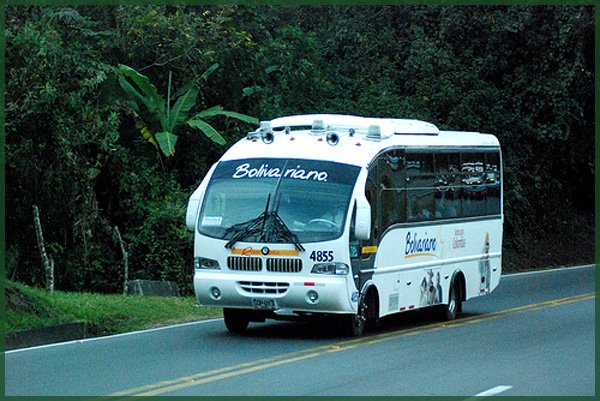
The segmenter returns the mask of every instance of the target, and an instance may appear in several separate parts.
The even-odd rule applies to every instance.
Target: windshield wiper
[[[225,231],[225,235],[234,234],[231,238],[224,246],[230,250],[236,242],[249,238],[256,238],[260,242],[288,242],[293,244],[298,251],[304,251],[305,249],[302,245],[297,237],[287,226],[277,213],[277,210],[269,211],[270,195],[268,196],[266,208],[264,212],[256,218],[243,223],[237,224],[232,226]]]
[[[267,212],[268,225],[266,227],[270,226],[268,230],[265,231],[266,237],[266,242],[271,242],[269,239],[271,234],[275,234],[275,238],[279,238],[284,241],[292,243],[298,251],[305,251],[305,249],[300,242],[297,236],[291,231],[275,210],[275,211]]]

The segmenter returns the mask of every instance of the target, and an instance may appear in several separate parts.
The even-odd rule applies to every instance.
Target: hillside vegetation
[[[213,162],[235,141],[256,128],[256,122],[283,115],[313,113],[334,113],[427,120],[442,129],[490,132],[500,138],[504,159],[505,206],[504,271],[594,262],[594,142],[594,6],[249,6],[241,5],[219,6],[53,6],[9,5],[5,7],[5,211],[5,278],[35,287],[45,287],[46,281],[32,211],[38,207],[48,265],[54,264],[57,291],[113,294],[122,292],[126,266],[129,279],[175,280],[185,294],[192,295],[192,235],[184,227],[186,201]],[[122,297],[123,302],[136,305],[137,299]]]

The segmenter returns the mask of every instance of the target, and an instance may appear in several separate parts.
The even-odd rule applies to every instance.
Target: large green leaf
[[[122,75],[119,79],[119,81],[124,90],[139,104],[141,103],[146,108],[148,112],[156,117],[164,130],[168,128],[165,110],[166,103],[163,97],[159,95],[156,86],[149,82],[149,78],[128,66],[120,64],[119,69]],[[125,78],[129,78],[135,85],[133,85]]]
[[[246,115],[239,113],[222,110],[224,109],[220,106],[216,106],[211,108],[204,110],[191,117],[191,119],[204,119],[212,116],[221,115],[238,119],[242,121],[257,125],[259,124],[259,120],[257,118]]]
[[[239,113],[228,111],[224,111],[220,114],[227,117],[236,118],[236,119],[252,124],[257,125],[261,122],[257,118]]]
[[[185,122],[188,118],[188,114],[192,107],[195,105],[199,90],[197,86],[193,85],[187,92],[178,98],[174,106],[170,111],[168,118],[168,127],[170,132],[173,132],[176,126]]]
[[[190,126],[199,129],[209,138],[215,142],[221,145],[225,145],[226,141],[214,128],[204,121],[197,119],[191,119],[186,122]]]
[[[195,119],[197,118],[202,119],[213,116],[218,115],[224,110],[221,106],[214,106],[214,107],[204,110],[191,117],[191,119]]]
[[[155,135],[156,140],[165,156],[169,157],[174,155],[175,151],[175,144],[177,140],[177,136],[170,132],[166,131]]]
[[[151,82],[150,84],[149,78],[138,72],[134,69],[130,67],[125,65],[119,64],[119,71],[125,76],[131,79],[138,87],[142,91],[144,95],[155,99],[159,96],[156,88]]]

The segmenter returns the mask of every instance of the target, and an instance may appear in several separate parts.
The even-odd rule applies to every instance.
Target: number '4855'
[[[317,262],[330,262],[334,260],[333,251],[313,251],[310,256],[310,260]]]

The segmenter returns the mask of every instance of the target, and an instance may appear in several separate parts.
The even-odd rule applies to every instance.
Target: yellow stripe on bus
[[[245,248],[232,248],[232,254],[235,255],[251,256],[258,255],[262,255],[264,256],[261,249]],[[271,256],[298,256],[300,251],[296,250],[278,250],[270,249],[268,255]]]

